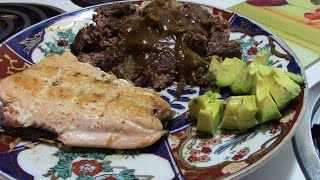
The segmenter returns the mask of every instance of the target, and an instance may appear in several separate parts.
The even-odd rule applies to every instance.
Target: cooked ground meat
[[[228,24],[226,21],[220,20],[216,20],[215,22],[215,26],[212,26],[210,32],[211,30],[211,35],[210,39],[207,44],[207,51],[209,56],[211,56],[216,55],[224,58],[227,57],[236,57],[241,58],[242,53],[241,52],[241,47],[239,42],[233,40],[229,41],[230,36],[230,32],[228,28]]]
[[[99,67],[105,71],[112,71],[118,78],[122,78],[130,80],[138,86],[151,86],[155,89],[162,89],[170,85],[176,80],[178,83],[178,94],[181,93],[185,84],[196,85],[201,85],[206,83],[206,77],[207,65],[211,55],[217,55],[222,58],[229,57],[241,57],[241,48],[238,42],[229,40],[230,36],[230,32],[228,28],[228,22],[214,18],[208,12],[198,5],[188,3],[182,4],[172,0],[155,0],[142,9],[138,9],[131,3],[119,3],[97,8],[96,13],[92,18],[96,25],[91,25],[80,30],[71,46],[72,53],[78,56],[79,60],[83,62],[87,62]]]

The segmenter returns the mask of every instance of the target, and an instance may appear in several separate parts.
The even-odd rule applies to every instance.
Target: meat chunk
[[[97,40],[95,35],[94,32],[94,26],[92,25],[89,26],[84,28],[79,31],[73,43],[73,44],[70,45],[71,51],[72,49],[73,54],[78,55],[83,53],[87,53],[92,52],[94,51],[97,44]]]
[[[70,48],[73,54],[77,55],[84,54],[93,52],[97,52],[103,51],[111,47],[118,42],[119,38],[118,37],[118,29],[120,22],[121,17],[130,15],[136,12],[136,8],[133,4],[129,3],[117,3],[108,6],[98,7],[95,11],[97,12],[96,15],[93,15],[93,21],[97,24],[95,25],[92,24],[80,30],[76,36],[75,41],[71,44]]]
[[[72,146],[105,148],[124,149],[132,149],[145,147],[150,145],[157,141],[164,133],[161,120],[170,117],[172,114],[169,104],[161,98],[155,91],[136,87],[124,80],[118,79],[112,74],[106,73],[86,63],[79,62],[75,56],[68,52],[58,56],[54,56],[44,59],[34,66],[28,68],[22,72],[15,74],[4,79],[0,83],[0,99],[5,105],[1,110],[1,114],[6,124],[14,128],[25,128],[29,127],[43,129],[54,133],[58,135],[58,140],[67,145]]]
[[[188,47],[198,54],[203,57],[207,57],[207,44],[208,40],[206,36],[199,33],[193,33],[191,36],[190,40],[188,42]]]
[[[101,69],[106,72],[109,72],[115,66],[122,62],[123,62],[123,57],[121,53],[119,52],[110,53],[105,51],[101,51],[103,52],[94,52],[86,54],[82,54],[78,56],[78,60],[81,62],[89,63],[90,64]],[[117,77],[121,78],[120,76]]]
[[[226,58],[227,57],[231,57],[229,58],[236,57],[241,58],[242,53],[241,51],[241,47],[239,42],[233,40],[229,40],[230,36],[230,31],[228,28],[228,22],[222,20],[216,19],[212,19],[215,25],[211,27],[211,35],[210,39],[207,44],[207,49],[209,57],[210,56],[216,55],[222,57],[222,59]]]

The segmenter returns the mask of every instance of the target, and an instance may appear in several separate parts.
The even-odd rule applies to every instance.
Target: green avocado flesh
[[[191,117],[197,120],[197,130],[213,135],[221,128],[232,130],[237,130],[244,132],[251,128],[263,123],[278,119],[282,116],[280,112],[294,99],[300,94],[301,90],[300,85],[304,85],[304,80],[301,75],[285,72],[278,68],[274,68],[268,67],[270,55],[270,52],[263,50],[256,57],[248,67],[243,60],[235,58],[227,58],[221,62],[216,58],[212,58],[207,76],[210,81],[220,88],[229,86],[233,94],[242,96],[231,96],[225,101],[219,99],[221,95],[210,91],[201,96],[192,99],[189,103],[190,113]]]
[[[285,108],[289,103],[291,101],[296,98],[297,94],[298,96],[301,90],[300,86],[293,81],[288,77],[286,73],[279,72],[279,70],[274,68],[270,68],[266,66],[259,66],[259,72],[263,79],[265,81],[269,91],[279,110],[281,110]]]
[[[263,65],[268,66],[269,62],[269,59],[271,55],[269,51],[263,50],[260,52],[259,52],[255,58],[251,63],[252,66],[261,65]]]
[[[189,109],[189,111],[191,118],[197,119],[200,109],[206,108],[204,107],[209,103],[214,101],[218,98],[221,98],[221,95],[217,93],[214,93],[210,91],[207,91],[207,92],[200,96],[194,98],[188,103]]]
[[[230,97],[227,101],[226,107],[224,112],[221,124],[221,127],[227,129],[233,130],[237,130],[238,128],[237,122],[240,111],[241,106],[242,102],[242,98],[236,97],[236,96],[234,97]]]
[[[234,82],[231,86],[230,86],[233,93],[237,95],[246,95],[250,94],[251,91],[253,78],[257,70],[256,66],[263,65],[267,66],[269,62],[270,54],[271,53],[265,50],[260,51],[255,58],[248,67],[244,69],[239,73]]]
[[[204,132],[209,134],[214,135],[218,129],[220,124],[224,108],[224,104],[222,100],[217,100],[211,103],[208,103],[204,109],[200,109],[198,116],[198,119],[196,129],[199,131]]]
[[[233,84],[236,78],[247,66],[247,64],[243,61],[237,58],[225,58],[225,60],[224,61],[220,63],[217,58],[212,58],[211,62],[209,67],[208,76],[209,81],[213,82],[217,87],[225,87],[229,86]]]
[[[256,116],[258,109],[255,96],[251,95],[249,96],[243,96],[243,99],[242,104],[240,110],[238,121],[237,120],[238,128],[241,131],[245,131],[248,129],[255,127],[258,123],[256,119]]]
[[[279,84],[280,83],[289,91],[296,96],[298,96],[300,94],[301,90],[300,86],[296,83],[284,72],[277,68],[273,68],[273,70],[276,75],[276,78],[275,76],[276,82],[277,80]]]
[[[259,123],[262,123],[277,119],[281,117],[281,113],[280,113],[276,104],[273,100],[270,94],[267,86],[265,82],[259,73],[257,73],[254,78],[253,83],[252,94],[255,95],[258,109],[257,115],[256,117]]]
[[[248,96],[234,96],[230,97],[227,101],[227,104],[224,113],[221,125],[221,127],[227,129],[245,131],[257,125],[258,123],[256,119],[256,114],[258,110],[255,97],[252,95]]]
[[[302,76],[298,74],[295,74],[291,72],[286,72],[286,73],[293,81],[299,85],[303,85],[304,84],[304,80]]]
[[[256,72],[257,72],[257,68],[256,68],[253,66],[249,66],[242,71],[240,73],[236,78],[234,83],[230,86],[233,93],[239,95],[245,95],[250,94],[251,91],[253,78]]]

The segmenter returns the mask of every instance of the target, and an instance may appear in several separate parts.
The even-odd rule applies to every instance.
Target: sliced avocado
[[[254,95],[249,95],[251,96],[234,96],[230,97],[227,101],[227,103],[223,117],[221,124],[221,127],[227,129],[237,130],[244,131],[257,125],[258,123],[256,119],[256,115],[258,110],[258,108],[256,104],[256,99]]]
[[[225,60],[221,63],[224,68],[224,69],[228,69],[231,80],[232,81],[230,85],[233,84],[236,78],[237,77],[238,77],[241,72],[247,68],[247,66],[246,62],[241,60],[242,59],[234,58],[225,58]]]
[[[258,108],[256,104],[256,99],[254,95],[249,95],[251,96],[242,96],[243,100],[242,99],[242,104],[240,110],[239,117],[237,121],[238,127],[240,131],[245,131],[257,125],[258,123],[256,119],[256,115],[258,111]]]
[[[287,105],[289,101],[291,101],[294,97],[294,95],[289,91],[281,84],[277,83],[276,79],[274,78],[277,76],[273,70],[272,68],[265,66],[259,66],[258,68],[260,74],[267,86],[270,93],[270,94],[277,105],[278,109],[281,110]]]
[[[240,73],[243,70],[247,67],[247,64],[243,61],[237,58],[225,58],[225,60],[224,61],[220,63],[217,58],[212,58],[209,69],[208,74],[208,80],[214,82],[217,87],[224,87],[229,86],[234,83],[234,82],[236,78]]]
[[[188,104],[191,118],[195,118],[195,120],[198,116],[199,111],[205,107],[209,102],[213,102],[214,101],[218,98],[221,98],[221,95],[217,93],[214,93],[210,91],[208,91],[203,94],[204,95],[198,96],[196,97],[191,100]]]
[[[278,84],[281,84],[289,91],[294,95],[297,96],[300,94],[301,90],[300,86],[293,81],[289,78],[287,77],[281,77],[278,76],[274,77]]]
[[[280,113],[276,104],[273,100],[270,94],[267,86],[265,82],[259,73],[256,73],[253,81],[252,94],[255,95],[258,109],[257,116],[256,116],[259,123],[262,123],[267,122],[271,120],[277,119],[281,117],[281,113]]]
[[[269,57],[270,59],[271,53],[268,51],[263,49],[262,51],[258,53],[254,60],[252,61],[250,65],[254,66],[259,65],[263,65],[268,66],[269,62]]]
[[[243,100],[241,96],[232,96],[228,98],[227,102],[223,116],[221,123],[221,128],[229,129],[233,130],[237,130],[238,128],[238,122],[237,124],[239,114],[240,112],[241,105]]]
[[[278,69],[265,66],[259,66],[259,72],[266,84],[270,93],[274,100],[277,105],[278,109],[281,110],[285,108],[289,102],[297,96],[298,95],[294,94],[286,88],[285,84],[288,84],[288,86],[293,86],[291,85],[293,82],[294,86],[298,86],[299,91],[300,87],[289,78],[285,73],[278,72],[277,73]],[[285,82],[283,81],[292,81],[292,83]],[[285,76],[287,77],[282,77]]]
[[[231,90],[234,94],[240,95],[242,94],[246,94],[250,93],[251,87],[249,88],[247,87],[252,85],[252,78],[249,73],[249,69],[247,68],[240,72],[239,76],[237,76],[234,83],[230,86]]]
[[[211,60],[209,67],[209,69],[207,75],[207,79],[213,83],[215,83],[218,77],[216,77],[216,73],[219,71],[217,70],[222,68],[221,65],[220,61],[215,57],[212,57]]]
[[[283,71],[277,68],[273,68],[273,70],[276,75],[275,79],[280,83],[283,84],[283,85],[285,88],[296,96],[298,96],[299,95],[301,91],[301,87],[296,83]]]
[[[233,93],[239,95],[243,95],[250,94],[252,88],[252,84],[253,78],[256,72],[257,72],[257,68],[255,68],[255,66],[252,66],[250,65],[245,69],[236,77],[235,82],[231,85],[231,89]]]
[[[302,76],[298,74],[295,74],[291,72],[286,72],[287,75],[296,83],[301,86],[302,85],[304,84],[304,80]]]
[[[198,116],[198,119],[196,129],[199,131],[204,132],[209,134],[214,135],[218,129],[222,118],[224,108],[224,104],[222,100],[216,100],[216,101],[206,104],[206,105],[204,109],[200,109]]]
[[[239,95],[243,95],[250,94],[250,92],[252,88],[252,84],[253,78],[256,72],[257,72],[257,68],[255,67],[262,65],[268,65],[270,56],[271,55],[270,52],[266,51],[267,50],[262,50],[262,51],[258,53],[256,57],[247,68],[241,71],[235,79],[234,83],[230,86],[233,93]]]

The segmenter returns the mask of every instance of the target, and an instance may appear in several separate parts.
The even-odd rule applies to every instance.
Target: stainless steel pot
[[[313,86],[309,89],[309,93],[307,99],[306,111],[304,115],[303,120],[300,126],[296,131],[296,133],[293,139],[293,146],[299,163],[302,170],[304,174],[307,179],[311,179],[320,180],[320,167],[319,150],[319,146],[314,139],[320,138],[320,136],[316,137],[312,137],[312,128],[316,128],[314,126],[320,126],[320,81]],[[320,131],[320,129],[316,131]]]

